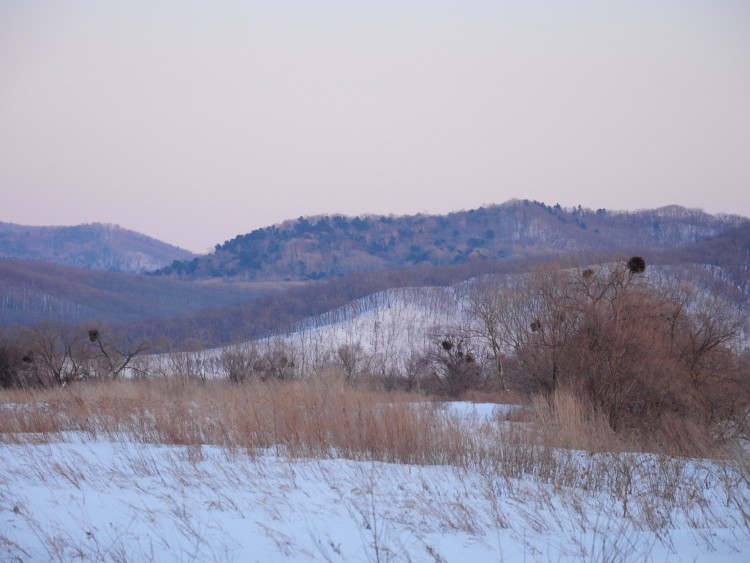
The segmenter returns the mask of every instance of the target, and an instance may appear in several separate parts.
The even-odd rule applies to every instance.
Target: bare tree
[[[24,358],[27,365],[28,382],[36,386],[48,387],[67,383],[76,380],[85,378],[89,373],[89,362],[91,354],[80,327],[58,323],[43,322],[20,330],[19,339],[26,351]]]
[[[229,379],[236,383],[242,382],[249,378],[254,374],[262,370],[262,358],[257,345],[253,342],[241,342],[222,348],[219,360],[222,370]]]
[[[476,359],[476,355],[467,337],[460,334],[450,334],[435,338],[435,348],[426,356],[432,378],[436,381],[441,392],[450,397],[458,397],[468,390],[477,387],[481,381],[481,367]]]
[[[497,277],[486,277],[472,284],[468,293],[468,313],[474,322],[469,330],[476,336],[486,342],[491,353],[497,377],[503,388],[506,388],[504,364],[503,360],[504,356],[503,319],[507,305],[507,286],[499,281]]]
[[[511,287],[495,296],[486,297],[476,307],[481,313],[484,326],[483,334],[497,358],[504,348],[512,352],[530,380],[526,384],[550,394],[559,384],[562,357],[580,319],[579,311],[574,305],[571,289],[571,278],[565,270],[545,265],[529,275],[519,276]]]
[[[369,361],[360,343],[358,342],[353,344],[343,344],[338,347],[336,352],[338,360],[344,371],[348,382],[353,382],[367,369]]]
[[[151,345],[149,339],[129,340],[118,339],[107,326],[101,325],[87,329],[87,338],[95,352],[94,361],[96,368],[95,377],[117,380],[127,369],[134,370],[132,362],[135,357],[149,349]]]
[[[413,351],[403,360],[402,375],[406,391],[412,391],[419,388],[420,382],[425,375],[428,369],[428,361],[423,354]]]

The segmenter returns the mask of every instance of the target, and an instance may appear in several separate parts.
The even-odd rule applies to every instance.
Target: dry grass
[[[611,428],[606,417],[592,408],[573,393],[558,389],[550,397],[538,396],[534,397],[531,407],[531,419],[541,441],[548,446],[599,452],[606,451],[625,451],[634,449],[634,445],[625,441],[622,436],[616,434]]]
[[[124,433],[139,442],[194,445],[211,444],[252,452],[273,447],[293,457],[341,457],[421,464],[443,463],[463,464],[476,448],[469,429],[457,416],[446,414],[439,406],[415,394],[378,392],[348,385],[339,379],[323,377],[289,382],[250,382],[236,386],[226,381],[197,382],[189,380],[160,378],[152,381],[125,381],[80,384],[63,389],[0,393],[0,440],[11,441],[26,433],[44,434],[49,439],[60,439],[63,432],[78,432],[115,437]]]
[[[650,436],[628,436],[613,432],[603,414],[592,409],[576,395],[560,389],[549,398],[537,397],[528,404],[491,420],[468,420],[443,409],[441,404],[416,393],[390,392],[349,384],[333,373],[303,380],[262,382],[255,380],[237,385],[224,380],[200,380],[161,377],[150,380],[81,383],[63,388],[0,391],[0,441],[60,440],[64,432],[80,432],[117,439],[124,435],[137,442],[188,445],[210,444],[253,452],[271,447],[292,457],[341,457],[405,463],[459,465],[504,464],[504,471],[516,466],[520,475],[550,457],[549,450],[570,449],[597,452],[649,451],[669,455],[683,454],[688,451],[699,457],[723,456],[726,444],[713,443],[705,429],[667,422]]]
[[[500,463],[524,473],[530,464],[538,467],[553,449],[573,449],[594,452],[655,451],[671,455],[689,448],[705,456],[722,454],[698,429],[672,424],[651,436],[637,440],[612,432],[605,416],[584,404],[575,394],[559,390],[549,398],[536,397],[525,409],[516,408],[511,415],[498,415],[497,420],[467,420],[414,393],[380,391],[347,383],[334,373],[318,377],[292,381],[251,381],[237,385],[224,380],[203,381],[175,378],[156,378],[152,380],[79,383],[63,388],[0,391],[0,440],[7,442],[23,440],[60,440],[64,432],[80,432],[117,439],[124,434],[137,442],[188,445],[210,444],[253,452],[271,447],[292,457],[339,457],[419,464],[448,464],[462,466]]]

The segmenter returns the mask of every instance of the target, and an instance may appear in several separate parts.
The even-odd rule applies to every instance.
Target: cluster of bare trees
[[[273,339],[261,345],[256,342],[243,342],[223,347],[220,353],[219,362],[221,372],[232,381],[237,383],[250,379],[257,379],[262,381],[273,380],[289,380],[294,378],[297,374],[296,366],[297,362],[295,350],[281,339]]]
[[[575,393],[607,416],[614,430],[655,428],[671,416],[711,424],[728,418],[741,419],[747,414],[750,381],[738,338],[743,332],[744,315],[721,300],[687,286],[652,285],[644,274],[646,261],[636,256],[625,263],[577,269],[547,268],[501,283],[487,278],[474,284],[469,293],[469,311],[472,322],[469,332],[483,342],[503,383],[525,392],[550,394],[561,388]]]
[[[88,379],[116,379],[126,373],[130,375],[138,374],[139,369],[135,361],[138,356],[149,349],[150,345],[146,340],[132,341],[120,339],[105,325],[85,326],[56,323],[40,323],[33,326],[4,330],[0,334],[0,387],[47,387],[66,384],[73,381]]]

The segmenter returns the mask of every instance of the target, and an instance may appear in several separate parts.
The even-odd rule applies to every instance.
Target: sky
[[[405,0],[143,1],[0,0],[0,221],[32,225],[70,225],[93,222],[115,223],[200,253],[236,235],[303,215],[445,213],[519,198],[566,206],[628,210],[675,204],[750,217],[750,6],[746,0],[575,1]]]

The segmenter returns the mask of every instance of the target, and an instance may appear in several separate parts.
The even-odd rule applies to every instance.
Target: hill
[[[208,308],[224,307],[240,304],[282,289],[278,284],[230,284],[184,281],[133,274],[84,269],[79,267],[31,261],[0,259],[0,325],[27,324],[39,321],[68,322],[76,323],[94,319],[116,324],[148,319],[164,319],[188,314]]]
[[[216,247],[212,254],[187,261],[177,261],[157,273],[191,279],[216,277],[249,280],[315,280],[335,278],[354,272],[369,272],[427,264],[435,266],[463,263],[471,259],[512,261],[534,257],[547,257],[578,252],[612,253],[618,251],[637,253],[676,248],[718,236],[750,221],[738,216],[718,216],[676,206],[632,212],[613,212],[602,209],[594,211],[579,207],[570,209],[524,200],[443,215],[383,216],[344,217],[340,215],[300,218],[240,235]]]
[[[144,272],[154,270],[169,264],[175,260],[189,260],[194,256],[191,252],[136,232],[115,225],[94,223],[67,227],[53,226],[35,227],[0,222],[0,257],[27,260],[35,260],[52,263],[73,265],[86,268],[125,272]]]

